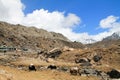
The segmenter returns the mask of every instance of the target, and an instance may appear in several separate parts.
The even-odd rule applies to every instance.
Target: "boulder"
[[[53,49],[47,53],[47,58],[54,58],[59,57],[59,55],[63,52],[59,49],[57,48],[55,48]]]
[[[101,60],[102,58],[103,57],[99,55],[95,55],[93,58],[94,61],[97,62]]]
[[[91,61],[87,58],[76,58],[75,61],[75,63],[84,63],[89,62]]]
[[[89,76],[89,75],[93,76],[97,76],[99,72],[100,71],[95,70],[97,69],[87,68],[82,68],[84,69],[79,69],[79,73],[78,71],[79,75],[84,75]]]
[[[113,69],[110,71],[106,73],[108,74],[110,78],[118,78],[116,79],[120,78],[120,72],[114,69]]]

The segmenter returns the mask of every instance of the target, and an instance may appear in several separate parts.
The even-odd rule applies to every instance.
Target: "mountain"
[[[92,39],[86,39],[84,40],[84,44],[91,44],[96,42],[96,40],[95,40],[91,38]]]
[[[120,39],[120,30],[119,32],[115,32],[111,35],[104,38],[100,41],[97,41],[91,38],[85,39],[81,42],[83,43],[86,44],[91,44],[99,42],[104,41],[116,40]]]
[[[65,46],[76,48],[81,48],[84,46],[80,43],[76,43],[72,42],[66,38],[66,37],[59,33],[52,32],[48,32],[48,31],[42,29],[38,29],[34,27],[29,27],[23,26],[19,24],[15,25],[4,22],[0,22],[0,43],[1,47],[3,45],[11,46],[19,48],[26,48],[34,50],[42,48],[43,49],[47,49],[47,50],[57,47],[61,47],[61,48]]]
[[[96,42],[91,44],[86,44],[86,46],[90,48],[90,47],[93,48],[106,48],[111,46],[118,45],[120,44],[120,32],[116,32],[112,34],[112,35],[105,38],[101,41]]]
[[[103,39],[103,41],[108,40],[116,40],[120,39],[120,32],[116,32],[114,33],[110,36],[107,37]]]

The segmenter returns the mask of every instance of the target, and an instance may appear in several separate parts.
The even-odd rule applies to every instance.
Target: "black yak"
[[[46,68],[51,69],[57,69],[57,67],[53,64],[51,65],[50,65]]]
[[[34,65],[32,64],[30,64],[29,67],[29,71],[36,71],[36,69]]]
[[[70,73],[73,75],[77,75],[78,73],[79,68],[77,67],[71,67],[70,69]]]

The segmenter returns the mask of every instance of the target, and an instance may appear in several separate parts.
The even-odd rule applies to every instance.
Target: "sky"
[[[79,41],[83,43],[86,43],[86,40],[90,40],[91,39],[97,41],[99,41],[108,36],[109,36],[115,32],[120,32],[120,0],[0,0],[0,21],[3,21],[14,24],[21,24],[29,27],[33,26],[37,28],[41,28],[47,30],[47,31],[51,31],[59,33],[61,33],[69,39],[73,41]]]

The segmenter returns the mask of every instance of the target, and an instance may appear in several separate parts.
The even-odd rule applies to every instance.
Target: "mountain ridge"
[[[120,32],[114,32],[113,34],[103,39],[103,41],[108,40],[116,40],[120,39]]]

